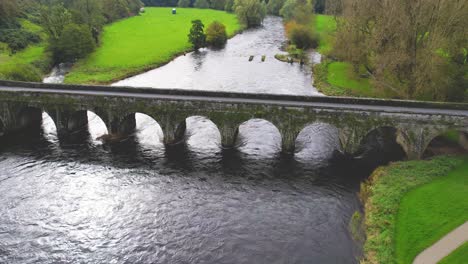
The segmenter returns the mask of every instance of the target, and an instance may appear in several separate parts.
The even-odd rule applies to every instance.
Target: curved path
[[[433,245],[422,252],[417,256],[413,262],[413,264],[435,264],[437,263],[452,252],[465,243],[468,239],[468,221],[462,225],[457,228],[442,238]]]

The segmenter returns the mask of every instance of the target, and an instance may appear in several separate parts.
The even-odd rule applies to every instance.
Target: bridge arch
[[[141,143],[156,144],[164,142],[164,133],[157,119],[150,115],[144,113],[138,112],[134,112],[126,115],[121,121],[119,125],[117,134],[123,137],[132,136],[136,136]]]
[[[193,115],[195,116],[190,116],[185,119],[185,128],[183,132],[183,137],[186,139],[186,143],[192,147],[198,149],[202,149],[218,147],[222,146],[222,138],[220,130],[216,123],[212,121],[209,117],[201,115]],[[197,133],[201,131],[204,133]],[[180,130],[179,133],[182,133]],[[182,129],[182,125],[180,129]]]
[[[104,119],[94,112],[86,109],[82,109],[84,110],[79,110],[74,112],[69,115],[67,122],[66,128],[69,134],[85,134],[89,135],[95,139],[108,134],[108,129]]]
[[[456,129],[445,129],[438,131],[434,132],[428,136],[424,142],[422,142],[422,149],[421,156],[424,157],[430,156],[438,153],[432,153],[431,147],[437,148],[438,140],[444,143],[445,146],[449,146],[454,151],[468,152],[468,130]]]
[[[322,157],[330,157],[336,150],[341,152],[343,148],[340,136],[340,131],[335,125],[324,122],[312,122],[307,124],[306,124],[298,134],[295,140],[295,153],[298,157],[307,156],[311,155],[315,157],[321,156]]]
[[[241,149],[243,149],[248,152],[252,152],[254,154],[261,154],[256,152],[261,150],[267,154],[271,154],[282,151],[283,136],[278,127],[272,122],[266,119],[260,118],[252,118],[240,124],[237,131],[236,145]]]
[[[355,155],[365,155],[370,152],[374,151],[387,157],[393,157],[396,159],[401,158],[402,155],[408,157],[411,146],[411,144],[406,133],[401,129],[391,125],[384,125],[371,128],[359,142],[359,146]]]

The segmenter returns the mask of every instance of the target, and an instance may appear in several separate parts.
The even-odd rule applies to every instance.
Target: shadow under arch
[[[435,134],[430,138],[426,142],[422,149],[422,158],[432,157],[433,156],[447,154],[464,154],[468,153],[468,131],[465,131],[457,129],[448,129]]]
[[[80,110],[71,114],[67,121],[67,129],[68,133],[74,138],[76,137],[89,136],[94,140],[99,138],[108,134],[108,130],[106,125],[102,118],[92,111],[86,110]]]
[[[342,153],[342,143],[340,137],[340,132],[338,128],[331,124],[323,122],[315,122],[306,124],[298,134],[295,140],[295,156],[301,160],[307,160],[311,159],[316,160],[323,160],[331,158],[337,153]]]
[[[222,143],[221,133],[219,128],[209,117],[196,115],[185,118],[185,124],[178,127],[185,128],[183,132],[184,133],[185,142],[188,147],[195,150],[220,150]],[[182,133],[179,129],[179,134]]]
[[[42,113],[43,113],[42,109],[35,107],[30,107],[28,106],[21,109],[18,115],[17,125],[17,129],[28,134],[40,134],[42,131],[42,120],[43,122]]]
[[[361,141],[357,150],[353,155],[362,159],[372,159],[372,162],[386,162],[404,159],[408,156],[408,149],[407,136],[397,128],[392,126],[380,126],[374,128],[367,132],[367,133]]]
[[[271,156],[269,155],[277,154],[282,151],[282,143],[283,139],[280,131],[274,123],[268,120],[260,118],[253,118],[241,123],[237,129],[237,135],[235,143],[239,150],[245,153],[263,156],[264,155]]]
[[[3,121],[1,117],[0,120],[0,137],[4,135],[5,133],[5,126]]]

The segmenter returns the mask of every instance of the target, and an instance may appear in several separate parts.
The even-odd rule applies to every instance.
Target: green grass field
[[[436,179],[430,183],[413,190],[408,193],[403,197],[397,217],[395,243],[396,241],[396,255],[398,263],[409,263],[422,251],[436,242],[445,235],[468,220],[468,161],[464,165],[451,172],[446,176]]]
[[[466,264],[468,259],[468,242],[465,242],[465,243],[449,255],[440,261],[438,264]]]
[[[360,194],[365,206],[365,226],[367,238],[364,247],[364,259],[361,263],[410,263],[417,254],[454,228],[468,219],[466,210],[468,202],[466,198],[468,177],[468,157],[446,156],[439,156],[430,160],[408,161],[394,163],[388,166],[379,168],[375,171],[368,181],[362,185]]]
[[[146,8],[146,12],[141,15],[119,21],[105,27],[100,47],[86,59],[79,61],[67,76],[65,82],[70,83],[110,83],[156,67],[168,62],[177,55],[191,49],[187,36],[191,25],[191,20],[200,19],[206,26],[216,19],[225,25],[229,35],[233,36],[241,27],[235,15],[221,11],[205,9],[193,9],[177,8],[177,15],[171,15],[171,8]]]
[[[321,15],[317,14],[315,17],[315,29],[320,38],[319,43],[318,51],[322,54],[328,54],[331,50],[333,46],[334,39],[334,35],[337,27],[336,22],[333,16],[325,15]]]

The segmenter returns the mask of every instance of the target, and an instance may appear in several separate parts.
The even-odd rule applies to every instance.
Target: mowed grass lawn
[[[319,37],[319,44],[318,51],[322,54],[326,54],[331,51],[333,46],[335,34],[337,27],[337,25],[334,17],[329,15],[323,15],[317,14],[315,17],[315,29]]]
[[[398,214],[396,226],[396,254],[398,263],[411,263],[418,254],[436,242],[448,233],[457,227],[468,221],[468,160],[465,163],[447,175],[439,178],[427,184],[412,190],[403,197]],[[466,255],[465,260],[468,264],[468,255]]]
[[[192,49],[187,36],[191,27],[191,21],[197,19],[202,20],[206,27],[213,21],[217,20],[224,24],[229,35],[233,36],[241,27],[235,15],[222,11],[206,9],[178,8],[177,15],[171,15],[171,8],[146,8],[146,12],[141,15],[119,21],[105,27],[103,33],[100,47],[93,53],[85,59],[78,62],[66,77],[65,82],[70,83],[82,83],[101,84],[110,83],[139,73],[143,71],[148,70],[166,63],[182,52]]]

